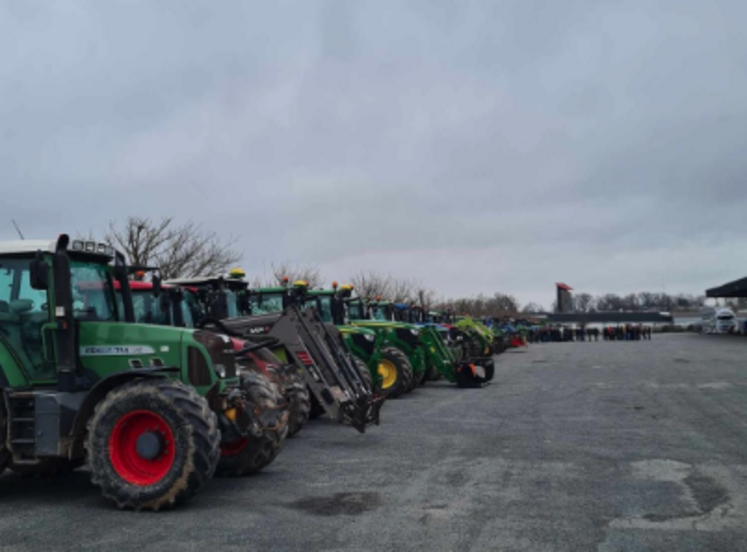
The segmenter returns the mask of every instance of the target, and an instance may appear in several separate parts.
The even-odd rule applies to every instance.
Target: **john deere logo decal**
[[[153,348],[149,346],[139,345],[119,345],[117,346],[91,346],[81,347],[80,352],[80,356],[116,356],[120,355],[124,356],[135,355],[141,355],[154,354],[155,352]]]

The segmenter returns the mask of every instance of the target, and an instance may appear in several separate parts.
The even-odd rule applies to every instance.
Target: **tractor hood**
[[[142,368],[162,367],[167,368],[180,367],[187,372],[184,376],[197,388],[209,389],[219,379],[226,383],[235,377],[235,358],[226,351],[232,348],[231,340],[224,336],[203,331],[154,325],[113,322],[80,322],[78,334],[78,356],[85,375],[91,380],[120,372]]]

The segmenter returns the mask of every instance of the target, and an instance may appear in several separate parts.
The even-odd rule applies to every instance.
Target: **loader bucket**
[[[463,388],[478,388],[486,386],[493,378],[494,374],[494,362],[492,358],[484,357],[482,358],[473,358],[467,361],[462,361],[458,362],[456,370],[456,382],[458,387]]]

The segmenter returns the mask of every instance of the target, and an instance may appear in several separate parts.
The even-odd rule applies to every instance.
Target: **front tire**
[[[158,378],[133,381],[112,390],[96,407],[89,429],[86,445],[93,483],[100,487],[104,496],[114,501],[119,508],[156,511],[173,507],[189,499],[202,488],[213,475],[218,462],[220,434],[216,415],[209,408],[207,401],[193,389],[178,381]]]
[[[273,462],[281,451],[288,431],[287,426],[287,415],[283,414],[281,421],[280,416],[276,417],[278,427],[266,428],[259,437],[251,435],[232,442],[220,444],[221,454],[217,470],[217,475],[235,477],[248,475],[256,473]],[[271,383],[267,376],[258,372],[247,372],[241,375],[241,387],[245,394],[247,402],[247,409],[257,412],[274,411],[278,413],[282,412],[281,396],[277,386]]]
[[[412,384],[413,376],[412,368],[405,354],[397,348],[389,347],[383,350],[378,370],[382,378],[382,392],[387,398],[391,399],[396,398],[409,391]]]

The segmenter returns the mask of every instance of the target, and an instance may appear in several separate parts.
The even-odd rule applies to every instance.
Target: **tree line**
[[[105,240],[124,253],[132,264],[142,266],[159,266],[163,279],[227,273],[244,255],[236,247],[238,241],[235,237],[226,240],[190,221],[185,224],[177,224],[171,216],[155,221],[145,217],[129,217],[121,222],[111,221]],[[511,316],[547,312],[543,306],[532,302],[523,305],[512,295],[499,292],[489,295],[480,294],[474,297],[446,298],[416,280],[398,278],[369,269],[350,276],[347,282],[352,283],[361,297],[372,299],[380,298],[396,302],[417,304],[429,309],[448,310],[477,317],[494,316]],[[698,309],[704,305],[705,295],[669,294],[662,292],[641,292],[622,295],[611,293],[596,295],[581,292],[573,296],[574,310],[578,312],[619,311],[651,311],[672,312]],[[312,288],[328,287],[331,282],[325,281],[318,267],[283,262],[272,266],[268,273],[250,278],[250,284],[255,287],[268,287],[281,284],[285,276],[291,281],[306,280]],[[747,308],[747,298],[725,302],[735,308]],[[554,303],[549,310],[555,311]]]

